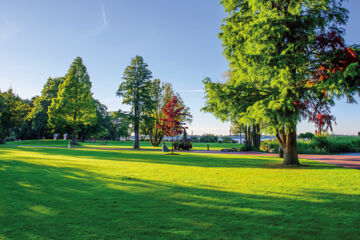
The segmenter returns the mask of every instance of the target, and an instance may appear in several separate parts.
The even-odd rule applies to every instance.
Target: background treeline
[[[64,77],[48,78],[41,92],[40,96],[36,96],[30,99],[22,99],[11,89],[5,92],[0,91],[0,143],[20,139],[24,140],[33,139],[52,139],[57,132],[61,136],[66,133],[72,138],[72,143],[77,145],[77,140],[83,141],[91,139],[103,139],[112,140],[127,139],[134,131],[134,121],[135,117],[132,111],[135,108],[141,108],[141,113],[136,117],[139,123],[138,129],[143,136],[150,136],[150,140],[154,146],[158,146],[164,137],[164,133],[157,126],[163,115],[161,109],[175,96],[188,114],[181,121],[191,124],[192,118],[189,108],[184,103],[179,93],[175,92],[170,83],[162,82],[158,79],[152,79],[151,74],[147,75],[143,85],[136,87],[130,85],[137,81],[145,79],[139,73],[141,68],[148,68],[141,56],[136,56],[125,70],[122,82],[116,94],[123,99],[123,103],[131,102],[132,110],[128,112],[120,110],[116,111],[108,111],[107,107],[94,97],[91,91],[91,82],[87,70],[80,57],[76,58],[70,67],[68,72]],[[146,107],[142,102],[131,101],[131,96],[118,94],[121,88],[125,91],[131,89],[134,96],[142,95],[147,97]],[[127,79],[134,80],[124,87],[124,83]],[[130,69],[135,69],[131,73]]]

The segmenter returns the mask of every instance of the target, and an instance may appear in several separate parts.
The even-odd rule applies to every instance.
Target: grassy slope
[[[50,146],[59,146],[64,147],[68,144],[70,140],[67,141],[61,140],[56,141],[52,140],[26,140],[22,141],[7,142],[6,145],[24,145],[24,146],[28,145],[35,146],[33,145]],[[109,141],[105,146],[103,142],[99,141],[94,143],[84,142],[86,143],[80,143],[80,146],[84,147],[88,147],[113,148],[132,148],[134,143],[133,141]],[[232,148],[234,147],[239,148],[240,144],[232,143],[193,143],[193,150],[207,150],[207,144],[211,145],[210,146],[210,150],[220,150],[224,148]],[[161,145],[158,147],[153,147],[150,142],[145,141],[141,141],[140,144],[141,148],[148,149],[161,149]],[[166,142],[168,148],[171,148],[171,142]]]
[[[358,210],[360,206],[360,171],[341,168],[306,160],[301,161],[308,166],[295,169],[283,169],[279,167],[280,160],[274,158],[183,153],[177,156],[171,156],[158,152],[139,152],[127,151],[42,148],[0,146],[0,239],[178,239],[356,239],[360,234],[360,214]]]

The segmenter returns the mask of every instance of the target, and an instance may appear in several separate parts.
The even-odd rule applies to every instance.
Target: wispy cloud
[[[102,17],[103,19],[104,27],[107,28],[108,26],[106,15],[105,9],[103,3],[101,2]]]
[[[94,29],[84,37],[88,38],[93,37],[97,35],[98,35],[104,31],[108,28],[108,23],[105,8],[103,3],[101,0],[100,4],[101,16],[102,21],[101,26],[98,27]]]

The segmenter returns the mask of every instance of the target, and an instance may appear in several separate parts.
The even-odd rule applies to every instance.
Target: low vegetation
[[[360,137],[342,136],[343,137],[337,136],[330,136],[326,137],[322,136],[323,137],[314,137],[308,140],[302,140],[297,142],[298,148],[298,152],[301,154],[334,154],[341,153],[360,152]],[[279,151],[279,143],[275,140],[266,140],[261,143],[261,150],[264,151],[278,153]]]
[[[284,169],[280,159],[271,157],[184,153],[173,156],[158,152],[105,150],[101,149],[67,149],[2,145],[0,149],[0,214],[1,218],[0,239],[298,239],[299,235],[303,239],[356,239],[360,232],[356,223],[360,221],[360,214],[356,211],[360,201],[359,193],[360,177],[358,170],[347,169],[302,159],[303,166]]]

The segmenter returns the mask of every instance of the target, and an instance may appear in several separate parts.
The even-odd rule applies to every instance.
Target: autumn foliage
[[[309,79],[305,80],[305,88],[314,88],[321,86],[329,80],[331,76],[339,72],[343,73],[349,65],[358,61],[358,59],[354,51],[350,48],[346,47],[341,37],[334,31],[319,35],[315,37],[316,42],[314,52],[316,52],[315,57],[315,65],[318,69],[310,70]],[[333,115],[330,112],[330,103],[327,99],[328,94],[325,88],[320,91],[320,93],[314,94],[306,98],[302,101],[295,101],[294,104],[300,111],[304,117],[315,124],[315,134],[319,136],[323,132],[329,129],[332,130],[332,123],[335,119]],[[345,78],[345,81],[348,86],[354,86],[356,83],[350,78]]]
[[[175,136],[183,133],[184,129],[188,128],[186,127],[185,127],[183,122],[180,121],[181,117],[186,115],[185,111],[183,106],[180,106],[178,98],[174,96],[171,101],[167,102],[163,108],[162,107],[162,111],[165,117],[160,119],[160,124],[156,125],[162,130],[166,136],[171,137],[172,137],[172,142],[174,137]]]

